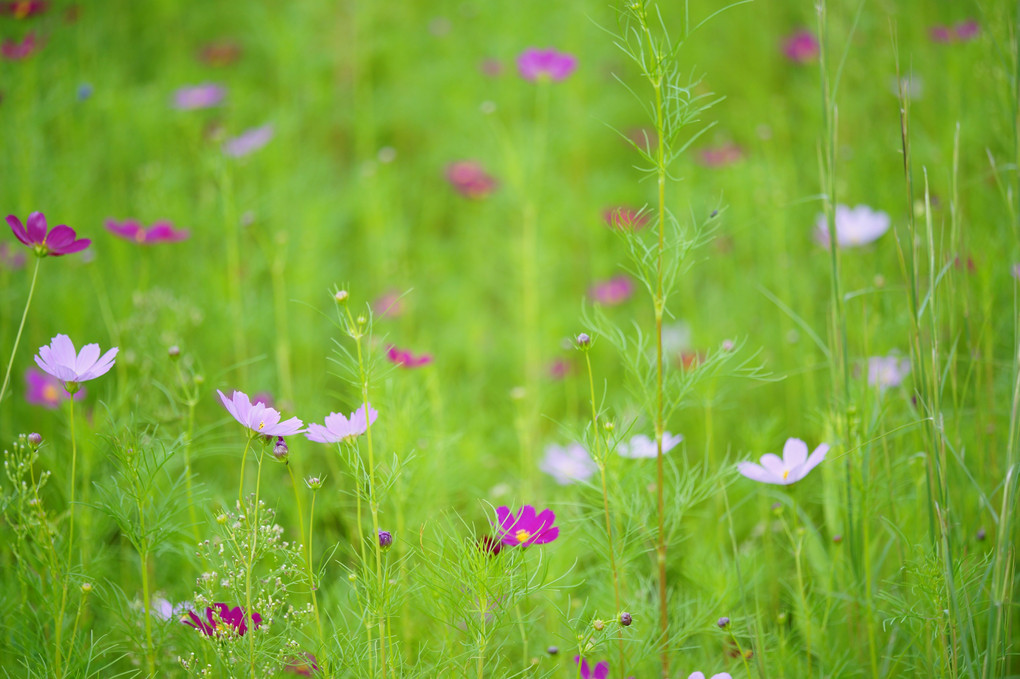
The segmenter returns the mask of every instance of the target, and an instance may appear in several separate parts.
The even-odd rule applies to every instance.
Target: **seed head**
[[[309,476],[305,481],[309,489],[314,490],[318,490],[323,484],[324,479],[316,476]]]
[[[630,626],[632,623],[632,615],[628,612],[622,612],[619,618],[621,626]]]
[[[593,627],[596,631],[600,631],[604,630],[605,626],[605,622],[600,619],[597,619],[592,622]]]

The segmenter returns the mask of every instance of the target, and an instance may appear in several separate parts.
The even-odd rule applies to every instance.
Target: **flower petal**
[[[98,344],[92,343],[84,346],[80,350],[74,363],[74,369],[77,374],[81,375],[86,373],[96,362],[100,355],[100,348]]]
[[[594,671],[592,675],[593,679],[607,679],[609,672],[609,667],[608,662],[602,661],[596,664]]]
[[[29,238],[32,243],[44,243],[47,231],[47,223],[43,214],[37,211],[30,214],[27,220],[27,231]]]
[[[754,463],[750,462],[741,462],[737,464],[737,471],[745,477],[755,481],[767,483],[777,483],[777,475]]]
[[[84,381],[94,379],[105,374],[110,370],[119,351],[119,348],[115,347],[109,350],[101,357],[83,374],[79,374],[79,381]]]
[[[807,460],[808,454],[808,448],[805,442],[796,438],[789,438],[784,445],[783,454],[783,464],[788,470],[803,464]]]
[[[14,215],[8,215],[6,219],[13,233],[20,242],[25,245],[32,245],[30,238],[21,221]]]
[[[771,453],[767,453],[760,458],[761,466],[770,472],[777,476],[781,476],[782,474],[787,468],[782,459],[776,455]]]

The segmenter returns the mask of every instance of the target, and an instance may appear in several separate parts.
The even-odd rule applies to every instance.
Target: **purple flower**
[[[587,659],[583,659],[579,656],[575,656],[575,663],[580,663],[580,670],[579,674],[582,679],[607,679],[609,675],[609,665],[606,661],[602,661],[596,664],[593,672],[590,668]]]
[[[19,0],[10,2],[0,2],[0,15],[8,14],[17,19],[21,19],[45,12],[48,8],[49,2],[42,0]]]
[[[480,163],[470,160],[454,161],[447,166],[446,175],[447,179],[454,189],[467,198],[476,199],[484,198],[493,192],[498,185],[495,179],[486,172]]]
[[[206,83],[199,85],[180,88],[174,94],[174,107],[180,110],[191,110],[209,108],[219,105],[225,96],[226,90],[221,86],[210,83]]]
[[[492,58],[486,58],[480,62],[479,68],[484,75],[490,77],[497,77],[501,75],[503,71],[503,64],[498,59]]]
[[[108,231],[127,240],[131,240],[141,245],[148,245],[167,242],[177,242],[187,239],[191,233],[186,229],[175,229],[170,221],[156,221],[149,229],[144,228],[138,221],[129,219],[122,222],[108,219],[105,224]]]
[[[977,36],[980,32],[980,26],[976,20],[970,19],[966,21],[959,23],[954,27],[939,25],[932,26],[929,30],[929,37],[934,42],[942,44],[946,44],[954,41],[966,42],[971,40]]]
[[[78,383],[90,380],[103,375],[112,368],[119,348],[114,347],[101,356],[99,344],[87,344],[76,354],[75,347],[67,335],[58,334],[51,341],[50,345],[41,347],[34,360],[41,369],[64,383],[65,388],[71,393],[77,390]]]
[[[783,53],[790,60],[796,63],[801,64],[809,63],[818,57],[820,48],[818,40],[812,32],[805,29],[801,29],[788,36],[784,41],[783,46]]]
[[[219,637],[225,634],[235,634],[239,636],[244,636],[248,629],[244,609],[239,606],[232,608],[226,603],[217,603],[212,607],[207,607],[205,611],[205,622],[193,611],[188,611],[187,619],[182,619],[183,623],[201,631],[206,635],[212,637]],[[262,622],[262,616],[255,612],[251,617],[255,630],[259,628]]]
[[[973,19],[969,19],[956,25],[955,30],[956,39],[962,42],[966,42],[976,37],[980,32],[980,26],[977,21]]]
[[[35,253],[40,257],[49,255],[58,256],[75,253],[87,248],[92,242],[88,239],[77,239],[75,231],[66,225],[58,225],[49,231],[44,215],[40,212],[32,212],[27,219],[27,229],[23,226],[21,221],[14,215],[8,215],[6,219],[12,231],[18,240],[23,244],[34,249]]]
[[[274,128],[270,123],[259,127],[253,128],[247,130],[237,137],[225,141],[223,147],[224,153],[231,157],[242,157],[260,149],[269,143],[272,139],[274,135]]]
[[[546,509],[536,515],[535,507],[526,504],[515,517],[506,506],[502,506],[497,509],[497,519],[499,527],[497,538],[504,545],[525,547],[535,544],[545,544],[557,539],[559,532],[559,528],[554,526],[555,516],[551,510]]]
[[[41,46],[42,42],[37,40],[34,33],[30,33],[20,42],[15,42],[6,38],[0,46],[0,56],[9,60],[22,60],[32,55]]]
[[[835,212],[835,226],[838,246],[851,247],[860,246],[872,243],[884,234],[890,227],[890,216],[884,212],[873,210],[865,205],[859,205],[852,209],[844,205],[837,205]],[[824,247],[829,247],[829,232],[825,214],[820,214],[817,219],[815,233],[815,240]]]
[[[881,390],[900,385],[903,379],[909,374],[911,366],[909,360],[898,358],[895,354],[884,357],[869,357],[868,362],[868,385],[877,386]]]
[[[379,319],[386,318],[398,318],[404,313],[405,307],[401,293],[394,291],[389,291],[384,294],[374,301],[372,305],[374,316]]]
[[[617,453],[623,457],[635,459],[642,458],[658,458],[657,447],[655,439],[643,434],[637,434],[631,438],[629,442],[620,442],[617,447]],[[666,431],[663,435],[663,454],[667,453],[683,440],[683,435],[674,435]]]
[[[717,147],[710,147],[702,148],[698,153],[699,163],[706,167],[713,168],[719,168],[736,163],[743,159],[743,149],[734,143],[730,142]]]
[[[629,299],[634,291],[634,286],[631,280],[625,275],[619,275],[610,279],[597,282],[589,289],[589,296],[597,302],[604,305],[611,306],[619,305]]]
[[[577,59],[573,55],[559,52],[554,49],[547,49],[527,48],[518,58],[517,63],[520,74],[524,79],[532,81],[541,80],[560,81],[570,76],[577,67]]]
[[[340,413],[331,413],[325,417],[324,426],[316,423],[309,423],[306,436],[309,440],[322,443],[334,443],[353,438],[366,432],[369,426],[377,420],[378,412],[371,405],[366,403],[364,407],[359,408],[352,413],[349,418]],[[366,422],[366,409],[368,417]]]
[[[246,394],[235,390],[230,400],[223,393],[217,390],[219,396],[223,405],[237,421],[256,434],[271,437],[288,436],[303,432],[303,423],[297,416],[280,423],[281,415],[277,410],[268,407],[261,403],[252,404]]]
[[[24,267],[27,258],[24,252],[20,251],[16,251],[5,242],[0,244],[0,268],[8,270],[18,270]]]
[[[50,409],[55,409],[59,407],[61,400],[69,398],[60,381],[52,376],[29,367],[25,374],[27,388],[25,397],[27,402],[32,405],[38,405]],[[74,394],[73,398],[79,400],[85,398],[85,390],[81,389]]]
[[[649,220],[648,213],[642,212],[626,206],[614,206],[603,211],[603,219],[610,227],[617,230],[635,232],[640,230],[646,226]]]
[[[830,445],[821,443],[808,457],[808,446],[800,439],[790,438],[785,442],[782,459],[771,453],[761,456],[760,465],[750,462],[739,462],[737,466],[739,473],[752,480],[779,485],[790,485],[802,479],[816,466],[823,461]]]
[[[572,443],[565,447],[553,444],[546,447],[545,456],[540,465],[541,471],[550,474],[559,485],[567,485],[579,481],[586,481],[596,472],[597,466],[585,449],[579,443]]]
[[[416,356],[409,351],[399,349],[391,344],[387,349],[387,357],[390,362],[405,368],[415,368],[427,365],[433,362],[433,356],[427,353]]]
[[[696,671],[689,675],[688,679],[705,679],[705,674],[699,671]],[[723,672],[712,676],[711,679],[732,679],[731,674]]]

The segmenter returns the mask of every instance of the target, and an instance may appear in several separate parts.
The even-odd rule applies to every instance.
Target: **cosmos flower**
[[[32,405],[38,405],[50,409],[58,408],[62,400],[69,398],[60,381],[54,377],[30,367],[25,374],[27,388],[25,397],[27,402]],[[86,390],[80,389],[74,394],[73,398],[79,400],[85,397]]]
[[[872,243],[880,237],[889,229],[891,221],[889,215],[883,212],[874,210],[865,205],[859,205],[852,209],[844,205],[837,205],[835,212],[835,226],[838,246],[851,247],[860,246]],[[829,233],[826,219],[824,214],[820,214],[817,218],[815,232],[815,240],[824,247],[829,247]]]
[[[272,437],[288,436],[303,432],[303,422],[296,416],[280,423],[281,415],[277,410],[268,407],[260,402],[252,404],[247,395],[239,391],[234,391],[230,400],[223,393],[217,390],[219,396],[223,405],[236,420],[255,434]]]
[[[932,41],[938,43],[948,43],[952,41],[954,36],[952,28],[941,25],[931,26],[929,30],[929,36]]]
[[[218,637],[228,632],[243,637],[248,629],[244,609],[239,606],[232,608],[226,603],[217,603],[212,607],[207,607],[205,611],[205,621],[193,611],[188,611],[186,616],[182,616],[182,622],[201,631],[206,635],[212,637]],[[262,620],[262,615],[255,613],[250,616],[256,630],[260,627]]]
[[[485,58],[480,62],[479,67],[480,71],[487,77],[497,77],[501,75],[503,71],[503,64],[498,59],[492,58]]]
[[[896,354],[883,357],[877,356],[868,358],[868,385],[876,386],[881,390],[900,385],[903,379],[909,374],[911,366],[909,359],[899,358]]]
[[[182,602],[175,605],[165,598],[158,597],[153,599],[150,609],[150,614],[158,619],[166,621],[173,619],[179,619],[186,613],[192,610],[192,606],[187,602]]]
[[[581,679],[607,679],[609,675],[609,665],[606,661],[602,661],[596,664],[594,670],[590,669],[587,659],[583,659],[578,656],[574,656],[575,664],[580,662],[579,675]]]
[[[527,48],[518,58],[517,63],[520,75],[525,79],[531,81],[545,80],[560,81],[570,76],[577,67],[577,58],[567,53],[561,53],[553,49],[547,49]]]
[[[790,485],[802,479],[816,466],[823,461],[830,445],[821,443],[808,457],[808,447],[802,440],[791,438],[785,442],[782,458],[770,453],[763,455],[760,460],[761,465],[750,462],[740,462],[737,466],[739,473],[752,480],[779,485]]]
[[[557,539],[559,532],[559,528],[554,526],[555,516],[551,510],[546,509],[537,514],[534,507],[526,504],[515,518],[507,506],[502,506],[497,509],[497,518],[499,530],[497,537],[504,545],[525,547],[535,544],[545,544]]]
[[[427,365],[433,362],[433,356],[427,353],[416,356],[409,351],[400,349],[392,345],[387,348],[387,357],[389,361],[404,368],[415,368]]]
[[[228,156],[237,158],[245,156],[266,146],[272,139],[274,135],[274,128],[270,123],[259,127],[248,129],[239,136],[226,140],[223,145],[223,151]]]
[[[8,246],[6,242],[0,244],[0,268],[13,271],[18,270],[24,267],[27,258],[24,252],[20,251],[16,251]]]
[[[402,294],[395,290],[391,290],[383,294],[372,303],[373,314],[375,318],[379,319],[386,318],[397,318],[404,314],[405,309],[405,305],[402,298]]]
[[[613,306],[621,304],[631,297],[634,291],[634,283],[626,276],[622,274],[606,280],[596,282],[589,290],[589,296],[598,303],[608,306]]]
[[[698,158],[701,165],[711,168],[721,168],[736,163],[743,159],[744,154],[742,148],[733,142],[729,142],[719,146],[702,148],[698,153]]]
[[[567,485],[579,481],[586,481],[596,472],[597,466],[583,446],[575,442],[565,447],[553,444],[546,447],[545,455],[540,465],[541,471],[550,474],[559,485]]]
[[[191,110],[209,108],[219,105],[225,97],[226,91],[222,86],[210,83],[206,83],[198,85],[179,88],[174,94],[174,107],[180,110]]]
[[[479,162],[471,160],[454,161],[446,167],[446,178],[455,190],[465,197],[473,199],[481,199],[492,193],[498,185],[495,179],[486,172]]]
[[[105,224],[108,231],[120,237],[134,242],[141,245],[149,245],[168,242],[177,242],[187,239],[191,233],[186,229],[175,229],[171,222],[163,220],[156,222],[146,230],[138,221],[129,219],[122,222],[118,222],[109,218]]]
[[[808,63],[816,59],[819,55],[820,47],[818,40],[812,32],[804,28],[793,33],[786,38],[783,43],[783,53],[787,58],[795,63],[800,64]]]
[[[635,232],[640,230],[646,226],[649,220],[648,213],[625,206],[615,206],[603,210],[603,218],[607,225],[614,229],[625,231]]]
[[[65,389],[72,393],[77,390],[77,384],[102,376],[112,368],[119,348],[114,347],[101,356],[98,344],[87,344],[76,354],[75,347],[67,335],[58,334],[51,341],[50,345],[41,347],[35,358],[36,364],[44,371],[64,383]]]
[[[59,256],[78,252],[88,247],[92,241],[88,239],[77,239],[76,232],[66,225],[59,225],[49,230],[44,215],[40,212],[32,212],[27,219],[27,229],[23,226],[21,221],[14,215],[8,215],[6,219],[12,231],[18,240],[23,244],[34,249],[37,256]]]
[[[23,60],[30,56],[41,47],[42,42],[36,39],[35,33],[28,33],[19,43],[6,38],[0,46],[0,56],[8,60]]]
[[[980,32],[980,25],[975,19],[970,19],[966,21],[958,23],[954,26],[937,25],[933,26],[929,29],[929,37],[934,42],[944,44],[956,41],[963,42],[967,42],[975,38]]]
[[[622,457],[635,459],[642,458],[654,458],[658,457],[655,439],[643,434],[637,434],[632,437],[629,442],[620,442],[617,447],[617,453]],[[683,435],[674,435],[668,432],[663,432],[663,454],[667,453],[683,440]]]
[[[322,443],[334,443],[353,438],[366,432],[369,425],[374,424],[378,416],[378,412],[368,404],[354,411],[349,418],[340,413],[331,413],[325,417],[324,426],[316,423],[309,423],[306,436],[309,440]],[[368,419],[366,423],[366,408],[368,412]]]
[[[548,366],[548,376],[554,380],[562,380],[572,372],[572,366],[570,362],[561,358],[554,361]]]
[[[688,679],[705,679],[705,674],[699,671],[696,671],[689,675]],[[723,673],[719,673],[712,676],[711,679],[732,679],[731,675],[725,672]]]
[[[37,14],[41,14],[47,10],[50,3],[43,0],[19,0],[11,2],[0,2],[0,15],[10,15],[17,19],[27,18]]]

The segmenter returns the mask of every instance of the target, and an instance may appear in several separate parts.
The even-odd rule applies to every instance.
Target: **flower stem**
[[[36,261],[36,265],[33,271],[29,292],[9,360],[2,386],[0,389],[0,403],[2,403],[9,381],[14,360],[20,341],[27,316],[28,311],[32,301],[38,273],[42,258],[37,256]]]
[[[141,572],[143,592],[143,600],[145,619],[146,645],[146,654],[149,677],[155,677],[155,658],[152,634],[151,614],[150,591],[148,568],[148,551],[147,549],[140,553],[141,563]],[[144,534],[144,515],[141,514],[141,507],[139,507],[142,525],[142,531]]]
[[[63,583],[60,607],[55,623],[55,664],[57,671],[57,676],[61,676],[62,649],[61,644],[63,628],[63,620],[67,602],[68,588],[70,574],[74,532],[74,518],[76,477],[76,445],[74,421],[74,394],[69,400],[69,412],[70,432],[72,448],[72,462],[70,484],[69,520],[67,567]]]
[[[309,516],[307,554],[307,573],[319,639],[320,653],[319,658],[325,657],[325,640],[317,598],[317,587],[313,573],[312,562],[312,549],[314,514],[316,494],[313,490]]]
[[[252,573],[255,566],[258,533],[259,529],[258,514],[261,474],[262,456],[260,453],[257,457],[257,478],[256,489],[252,507],[251,519],[249,526],[251,533],[251,545],[250,554],[246,570],[246,606],[245,615],[247,619],[247,633],[249,637],[249,653],[251,678],[256,679],[254,639],[254,624],[251,591]],[[251,440],[249,437],[249,446]]]
[[[243,496],[244,478],[246,459],[252,440],[252,436],[249,435],[243,455],[240,471],[240,476],[238,500],[238,509],[243,511]]]

